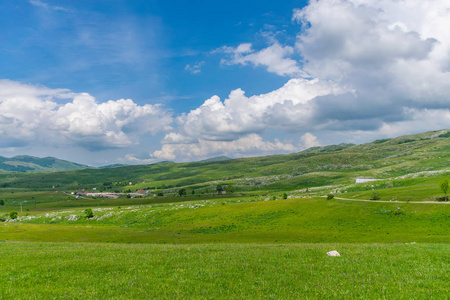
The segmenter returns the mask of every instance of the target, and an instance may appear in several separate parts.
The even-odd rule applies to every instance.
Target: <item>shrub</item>
[[[381,198],[378,192],[372,192],[370,199],[371,200],[380,200]]]
[[[287,199],[288,196],[287,193],[284,193],[283,195],[283,199]]]
[[[0,206],[4,206],[5,202],[3,199],[0,199]]]
[[[16,211],[12,211],[9,213],[9,217],[12,219],[16,219],[18,216],[18,212]]]
[[[0,222],[5,222],[7,219],[7,215],[6,214],[1,216],[0,217]]]
[[[85,212],[86,219],[87,218],[93,218],[94,216],[94,214],[91,208],[87,208],[87,210],[86,208],[84,212]]]
[[[404,215],[404,212],[399,208],[396,209],[398,210],[393,211],[393,214],[396,215]]]
[[[334,194],[331,194],[331,193],[327,195],[327,200],[330,200],[334,198]]]

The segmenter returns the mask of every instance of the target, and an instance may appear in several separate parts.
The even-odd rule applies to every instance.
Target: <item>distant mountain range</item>
[[[41,158],[30,156],[25,155],[21,155],[10,158],[0,156],[0,172],[29,172],[52,171],[59,171],[77,169],[81,169],[88,168],[88,166],[71,162],[70,161],[62,160],[52,157],[47,157]]]

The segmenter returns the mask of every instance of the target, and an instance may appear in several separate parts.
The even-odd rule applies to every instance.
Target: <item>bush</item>
[[[393,211],[393,214],[396,215],[404,215],[405,213],[400,209]]]
[[[0,222],[5,222],[7,219],[7,215],[6,214],[1,216],[0,217]]]
[[[331,193],[327,195],[327,200],[330,200],[334,198],[334,194],[331,194]]]
[[[85,212],[86,219],[87,218],[93,218],[94,216],[94,214],[91,208],[87,208],[87,210],[86,208],[84,212]]]
[[[5,202],[3,199],[0,199],[0,206],[4,206]]]
[[[12,219],[17,219],[18,215],[18,212],[16,211],[12,211],[9,213],[9,217]]]
[[[370,199],[371,200],[380,200],[381,198],[378,192],[372,192]]]
[[[284,193],[283,195],[283,199],[287,199],[288,196],[287,193]]]

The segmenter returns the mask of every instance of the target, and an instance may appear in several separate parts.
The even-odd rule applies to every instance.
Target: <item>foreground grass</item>
[[[0,244],[0,297],[7,299],[63,299],[156,299],[177,298],[200,299],[334,299],[338,298],[357,299],[423,299],[427,298],[444,299],[449,296],[448,273],[450,266],[450,244],[368,245],[326,244],[256,245],[239,244],[197,245],[161,245],[65,243],[17,243],[5,242]],[[338,250],[342,257],[327,257],[326,251]]]

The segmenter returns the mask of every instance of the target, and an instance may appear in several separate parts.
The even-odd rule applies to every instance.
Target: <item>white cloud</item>
[[[46,144],[59,146],[78,145],[90,149],[99,149],[130,146],[139,143],[139,137],[146,133],[155,134],[159,132],[169,130],[172,122],[171,114],[164,110],[160,106],[150,105],[139,106],[130,99],[123,99],[99,103],[91,95],[84,93],[74,93],[64,89],[51,89],[43,87],[29,85],[7,80],[0,80],[0,132],[3,138],[2,146],[24,145],[36,141]],[[59,103],[62,99],[67,103],[63,104]]]
[[[227,99],[222,102],[219,97],[215,96],[207,100],[198,108],[177,118],[178,127],[176,131],[168,132],[162,142],[162,149],[152,153],[153,158],[175,160],[173,159],[189,160],[195,158],[204,158],[216,155],[227,155],[235,157],[254,155],[293,152],[320,145],[316,137],[310,133],[304,134],[297,145],[287,141],[264,141],[259,134],[269,129],[275,129],[301,132],[311,128],[314,116],[311,100],[319,96],[330,95],[335,95],[345,92],[327,82],[318,82],[318,80],[292,79],[281,88],[270,93],[250,97],[246,97],[243,91],[239,89],[232,91]]]
[[[390,101],[418,101],[422,102],[439,101],[448,97],[449,92],[447,83],[450,79],[450,74],[446,68],[450,67],[450,34],[447,29],[450,25],[450,2],[441,0],[425,1],[410,0],[406,1],[370,0],[366,1],[322,0],[312,2],[303,9],[294,11],[294,19],[300,21],[305,29],[298,37],[296,47],[305,61],[304,70],[316,77],[331,80],[339,84],[350,85],[362,94],[376,93],[378,89],[386,91]]]
[[[42,8],[47,9],[58,11],[67,11],[69,10],[65,8],[60,6],[53,6],[41,1],[37,0],[29,0],[29,3],[34,6]]]
[[[265,66],[269,72],[282,76],[297,76],[303,74],[297,62],[289,57],[294,54],[294,48],[289,46],[283,46],[278,43],[275,43],[268,47],[259,51],[254,51],[252,48],[252,44],[244,43],[235,48],[229,47],[222,47],[221,51],[230,55],[230,59],[222,59],[220,63],[227,65],[232,65],[239,64],[243,65],[252,64],[255,66]]]
[[[164,144],[160,150],[153,152],[150,156],[154,159],[160,159],[168,160],[181,159],[185,161],[189,161],[195,159],[203,159],[221,155],[226,155],[232,157],[241,157],[272,154],[289,153],[304,150],[308,148],[321,145],[317,138],[309,132],[305,134],[301,137],[299,142],[296,144],[291,141],[275,139],[273,142],[268,141],[264,141],[260,135],[252,133],[229,141],[221,141],[207,140],[199,138],[192,142],[185,143],[181,142]]]
[[[193,74],[197,74],[201,72],[201,67],[206,63],[203,61],[199,62],[198,62],[192,65],[189,64],[185,66],[185,70],[191,72]]]
[[[201,139],[197,139],[194,143],[185,143],[167,144],[163,145],[161,150],[153,152],[151,156],[158,159],[173,160],[179,158],[183,160],[202,159],[217,155],[227,155],[235,157],[240,157],[247,156],[252,154],[290,152],[292,152],[297,148],[289,142],[276,140],[273,142],[264,141],[261,136],[254,134],[249,134],[231,141],[214,141]]]
[[[207,140],[232,140],[251,133],[260,133],[269,128],[300,131],[304,128],[308,127],[314,116],[311,100],[319,96],[332,95],[337,95],[346,91],[327,82],[319,82],[318,80],[292,79],[281,88],[270,93],[247,97],[241,89],[233,90],[223,103],[218,96],[214,96],[207,100],[198,108],[177,118],[178,125],[178,132],[168,133],[162,143],[177,143],[194,141],[200,138]]]
[[[124,158],[119,159],[119,160],[121,163],[132,164],[151,164],[156,162],[157,160],[149,155],[148,154],[143,157],[139,157],[135,155],[131,154],[126,154]]]
[[[310,148],[312,147],[321,146],[320,142],[318,141],[317,137],[312,134],[308,132],[301,137],[299,145],[301,150]]]

